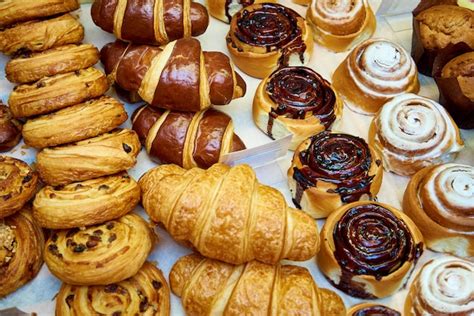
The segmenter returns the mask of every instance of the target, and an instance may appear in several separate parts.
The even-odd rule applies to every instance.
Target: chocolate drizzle
[[[375,316],[379,315],[390,316],[401,316],[401,313],[388,307],[381,305],[371,305],[373,306],[368,306],[360,309],[351,315],[354,316]]]
[[[229,9],[230,5],[232,2],[232,0],[226,0],[225,5],[225,14],[227,18],[229,23],[232,19],[232,17],[230,14]],[[239,4],[243,7],[246,7],[253,4],[254,2],[254,0],[238,0]]]

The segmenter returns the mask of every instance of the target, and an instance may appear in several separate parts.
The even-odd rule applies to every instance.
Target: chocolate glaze
[[[190,8],[191,30],[191,35],[194,37],[198,36],[204,33],[206,30],[209,24],[209,16],[206,7],[198,3],[192,2],[191,3]]]
[[[155,0],[128,0],[126,6],[121,29],[121,38],[124,40],[132,41],[136,43],[154,43],[156,42],[154,30],[154,8]],[[166,3],[169,1],[163,1]]]
[[[401,316],[401,313],[395,310],[383,305],[373,305],[371,306],[365,307],[358,310],[356,312],[351,315],[354,316],[382,316],[380,315],[387,316]]]
[[[233,135],[232,144],[232,148],[231,152],[235,152],[243,150],[247,149],[246,148],[245,144],[243,142],[237,134],[235,134]]]
[[[164,19],[166,33],[167,33],[169,41],[172,41],[183,37],[184,33],[183,16],[183,0],[167,0],[163,1],[164,11],[163,19]]]
[[[225,14],[227,18],[229,23],[231,23],[230,22],[232,18],[229,11],[229,7],[232,2],[232,0],[226,0],[225,5]],[[241,7],[246,7],[253,4],[254,2],[254,0],[239,0],[239,4],[243,6]]]
[[[212,104],[219,105],[225,105],[232,101],[234,90],[234,86],[233,73],[229,58],[225,54],[218,52],[204,52],[205,65],[209,83],[210,91],[210,99]]]
[[[166,111],[162,109],[154,108],[144,105],[135,110],[131,117],[132,124],[132,128],[137,134],[143,146],[146,142],[146,138],[149,132],[149,131],[156,122],[162,115]]]
[[[95,0],[91,7],[91,15],[94,23],[100,27],[106,32],[113,33],[114,29],[114,14],[119,0]]]

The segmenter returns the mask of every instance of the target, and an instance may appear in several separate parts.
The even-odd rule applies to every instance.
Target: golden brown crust
[[[383,305],[374,303],[361,303],[351,307],[347,312],[347,316],[368,316],[372,315],[374,316],[378,315],[391,316],[401,316],[401,313],[395,310]]]
[[[14,118],[9,108],[0,101],[0,152],[4,152],[9,151],[15,147],[19,143],[21,139],[22,123]]]
[[[28,120],[25,124],[23,130],[23,136],[26,144],[33,147],[38,148],[50,147],[88,139],[110,131],[116,128],[126,121],[128,117],[123,105],[112,97],[105,96],[98,99],[90,100],[84,103],[71,106],[53,113]]]
[[[441,74],[441,78],[457,78],[458,83],[463,95],[464,95],[472,101],[474,101],[474,52],[469,52],[458,56],[454,58],[445,65],[442,69]]]

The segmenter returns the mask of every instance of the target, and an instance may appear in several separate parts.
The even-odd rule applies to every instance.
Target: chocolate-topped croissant
[[[238,73],[234,71],[234,67],[230,60],[225,54],[218,52],[203,52],[199,41],[193,38],[177,40],[166,45],[163,49],[151,46],[130,44],[120,41],[108,44],[101,50],[101,59],[109,78],[121,88],[132,93],[138,93],[141,98],[152,106],[171,110],[186,111],[200,111],[212,105],[224,105],[230,103],[232,99],[242,97],[246,91],[246,84]]]

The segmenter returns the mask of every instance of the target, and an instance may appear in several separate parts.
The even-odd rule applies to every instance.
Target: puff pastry
[[[24,205],[33,197],[36,192],[38,180],[38,174],[29,167],[28,164],[18,159],[7,156],[0,156],[0,219],[9,216],[23,208]]]
[[[98,99],[95,99],[63,109],[53,113],[28,120],[23,127],[23,136],[26,144],[33,147],[38,148],[50,147],[82,140],[97,136],[115,129],[127,120],[128,116],[123,105],[112,97],[104,96]]]
[[[0,101],[0,152],[4,152],[9,151],[12,149],[20,142],[22,134],[22,123],[14,118],[9,108]]]
[[[34,52],[43,51],[55,47],[70,44],[80,43],[84,37],[84,29],[80,22],[70,14],[66,14],[61,16],[47,20],[26,22],[0,32],[0,52],[8,55],[21,54],[27,52]]]
[[[75,286],[63,284],[56,298],[56,316],[93,315],[143,315],[166,316],[170,315],[170,291],[165,278],[159,269],[149,262],[145,263],[135,276],[117,283],[104,286]]]
[[[255,3],[255,4],[260,3],[276,3],[278,0],[207,0],[206,4],[209,11],[210,15],[226,23],[230,23],[233,16],[239,11],[243,8]]]
[[[195,254],[191,254],[181,258],[174,264],[169,277],[172,291],[181,298],[184,309],[188,315],[320,315],[345,316],[345,307],[341,298],[334,292],[326,289],[318,288],[308,270],[302,267],[278,264],[273,266],[254,261],[239,266],[235,266],[215,260],[205,258]]]
[[[274,264],[283,259],[302,261],[313,257],[319,249],[319,238],[315,221],[301,211],[288,207],[282,194],[273,188],[258,183],[254,171],[247,165],[232,167],[218,163],[206,170],[195,168],[186,170],[175,165],[162,165],[150,170],[140,179],[139,184],[142,190],[142,204],[152,220],[161,223],[176,241],[192,245],[204,256],[233,264],[240,264],[254,260]]]
[[[44,254],[44,260],[52,274],[64,282],[73,285],[105,285],[120,282],[135,275],[141,268],[152,249],[156,237],[153,231],[141,217],[135,214],[129,214],[117,219],[100,225],[90,226],[86,228],[54,231],[46,243]]]
[[[360,200],[375,199],[381,186],[383,175],[382,159],[380,153],[370,146],[361,138],[347,134],[323,132],[304,141],[294,153],[292,163],[288,171],[288,183],[295,205],[315,218],[324,218],[343,205]]]
[[[321,271],[334,286],[351,296],[368,299],[382,298],[391,295],[400,289],[407,281],[423,251],[423,238],[420,231],[406,214],[390,206],[376,202],[356,202],[343,206],[331,214],[326,221],[321,232],[322,246],[316,260]]]
[[[33,53],[26,53],[10,60],[6,65],[5,71],[7,79],[14,83],[25,83],[34,82],[46,77],[72,72],[90,67],[96,64],[99,59],[99,52],[97,48],[90,44],[75,45],[71,44],[49,49],[43,52]]]
[[[98,97],[104,94],[109,88],[106,76],[100,70],[93,68],[88,68],[73,72],[44,78],[35,83],[16,86],[10,96],[8,102],[12,112],[15,117],[28,117],[50,113],[59,109],[80,103],[92,98]]]
[[[133,130],[124,129],[111,132],[83,141],[53,148],[45,148],[37,154],[37,168],[41,178],[46,183],[52,185],[64,185],[74,182],[92,179],[130,169],[136,164],[136,158],[141,148],[137,134]]]
[[[350,308],[346,316],[374,316],[378,315],[389,316],[401,316],[401,313],[389,307],[383,305],[372,303],[361,303]]]
[[[0,221],[0,298],[5,296],[13,292],[34,278],[39,271],[43,263],[44,236],[40,227],[36,225],[31,216],[28,208],[24,208],[23,210],[15,214]]]

